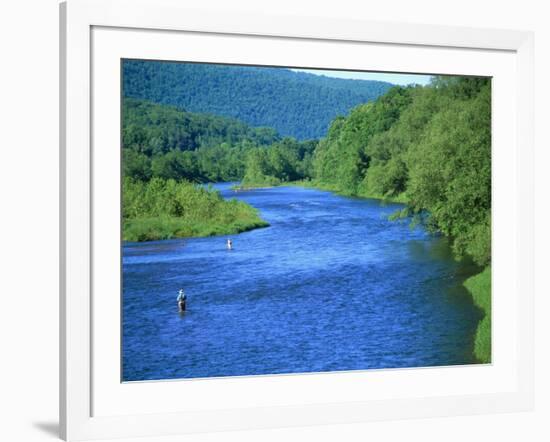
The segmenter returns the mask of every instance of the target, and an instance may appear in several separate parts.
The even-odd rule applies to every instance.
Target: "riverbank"
[[[266,189],[284,185],[286,185],[286,183],[274,177],[263,177],[261,180],[249,181],[244,180],[237,185],[231,187],[231,189],[235,191],[241,191],[255,189],[262,189],[262,188]]]
[[[489,265],[480,273],[467,279],[463,284],[471,294],[475,304],[484,312],[484,316],[480,322],[476,331],[474,346],[474,353],[477,359],[482,363],[491,363],[491,269]]]
[[[385,202],[400,203],[407,203],[407,199],[404,193],[397,196],[390,196],[371,193],[363,192],[360,191],[356,193],[350,192],[336,185],[312,180],[302,180],[283,184],[283,185],[300,186],[298,187],[311,188],[321,190],[330,191],[342,196],[369,199],[373,199]]]
[[[318,190],[329,191],[341,196],[378,200],[383,202],[402,203],[407,203],[407,198],[404,193],[397,196],[387,196],[364,192],[352,193],[336,185],[321,182],[313,180],[298,180],[300,181],[280,182],[276,182],[246,183],[241,185],[233,186],[232,190],[237,191],[241,191],[253,189],[265,189],[283,186],[292,186],[315,189]]]
[[[229,235],[236,234],[260,228],[268,227],[269,223],[256,216],[251,216],[241,219],[237,219],[232,222],[224,224],[215,220],[199,221],[191,221],[181,218],[160,217],[152,218],[142,218],[130,220],[123,223],[123,241],[128,241],[135,242],[161,240],[177,238],[202,237],[206,237],[220,235]]]
[[[135,181],[127,178],[123,184],[123,213],[122,236],[123,241],[137,242],[190,237],[202,237],[235,234],[270,225],[260,217],[258,210],[246,203],[235,199],[225,200],[219,192],[209,187],[201,187],[185,181],[165,180],[155,178],[148,182]]]

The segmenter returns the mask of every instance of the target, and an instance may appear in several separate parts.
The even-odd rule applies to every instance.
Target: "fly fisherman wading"
[[[186,294],[185,294],[183,289],[180,289],[178,293],[177,299],[179,311],[183,313],[186,309]]]

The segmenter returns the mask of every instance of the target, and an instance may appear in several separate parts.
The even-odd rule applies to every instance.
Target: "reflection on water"
[[[474,363],[472,353],[473,337],[480,315],[461,283],[476,270],[471,264],[454,262],[446,238],[427,234],[422,228],[411,229],[406,222],[391,222],[386,218],[401,206],[395,204],[381,205],[377,201],[345,198],[327,192],[290,187],[234,192],[226,184],[218,186],[225,197],[237,197],[258,208],[271,227],[231,236],[235,250],[226,250],[226,236],[125,244],[123,250],[123,380],[164,379],[426,366]],[[178,314],[176,296],[180,286],[186,290],[188,297],[186,314]]]

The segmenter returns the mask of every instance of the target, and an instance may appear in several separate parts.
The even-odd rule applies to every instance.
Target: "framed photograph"
[[[533,404],[533,128],[532,34],[525,32],[334,20],[305,17],[260,16],[190,10],[173,1],[72,0],[61,4],[61,315],[61,429],[64,440],[141,436],[528,410]]]

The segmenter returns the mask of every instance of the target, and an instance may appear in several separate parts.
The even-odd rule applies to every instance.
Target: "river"
[[[126,381],[412,367],[471,364],[476,362],[473,356],[473,338],[481,314],[461,283],[477,271],[471,264],[453,261],[446,238],[429,234],[421,227],[411,228],[408,221],[389,221],[388,216],[403,206],[396,204],[382,205],[375,200],[342,197],[329,192],[293,187],[281,187],[233,192],[227,183],[216,185],[224,197],[235,197],[255,206],[272,226],[232,236],[234,250],[228,251],[225,246],[226,236],[123,244],[123,336],[122,378]],[[184,315],[177,312],[176,295],[182,286],[188,295],[188,310]]]

